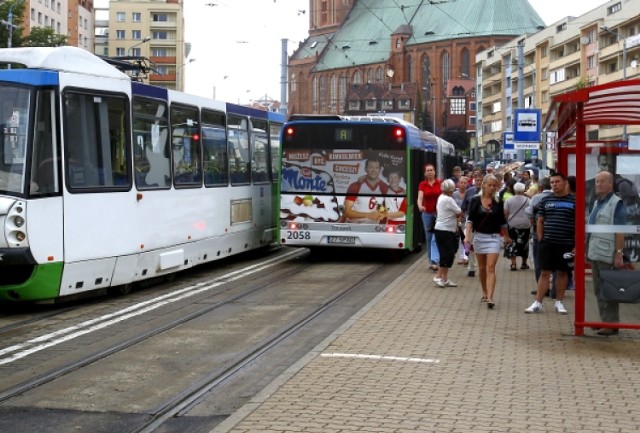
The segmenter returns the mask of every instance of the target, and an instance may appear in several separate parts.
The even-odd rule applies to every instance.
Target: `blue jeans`
[[[433,214],[425,212],[422,212],[422,217],[424,229],[426,237],[426,253],[429,258],[431,264],[438,265],[440,260],[439,252],[437,246],[433,232],[427,231],[431,226],[431,222],[436,217],[435,213]]]

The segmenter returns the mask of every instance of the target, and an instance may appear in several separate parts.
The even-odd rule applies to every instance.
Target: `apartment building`
[[[139,77],[141,81],[171,89],[184,90],[184,66],[187,62],[189,47],[184,41],[184,31],[183,0],[110,0],[108,11],[108,26],[106,31],[102,31],[101,49],[108,52],[108,56],[115,57],[142,56],[150,59],[152,71]]]
[[[476,55],[477,111],[477,139],[476,158],[492,157],[515,158],[516,150],[504,150],[504,132],[513,131],[514,108],[541,108],[543,120],[553,96],[580,88],[620,80],[640,77],[640,2],[628,0],[612,0],[579,17],[567,17],[535,33],[519,36],[501,46],[492,47]],[[622,126],[604,127],[593,127],[588,128],[588,140],[622,140],[624,134],[633,133],[631,126],[627,132]],[[526,152],[525,158],[546,158],[546,164],[551,163],[553,145],[552,134],[543,135],[541,151]],[[517,88],[521,82],[522,92]]]

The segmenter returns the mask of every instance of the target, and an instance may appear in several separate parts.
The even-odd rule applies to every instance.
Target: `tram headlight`
[[[25,221],[23,217],[19,216],[15,216],[14,219],[14,223],[16,227],[21,227],[24,225]]]
[[[25,233],[21,231],[17,231],[15,234],[15,238],[20,242],[24,241],[26,239],[26,235]]]

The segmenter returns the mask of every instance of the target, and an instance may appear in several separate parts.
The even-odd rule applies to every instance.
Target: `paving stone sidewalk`
[[[565,302],[569,315],[555,314],[552,301],[545,299],[545,312],[537,314],[524,314],[524,310],[532,301],[531,291],[534,287],[533,269],[510,272],[507,259],[499,259],[495,308],[490,310],[482,303],[478,279],[467,276],[465,267],[455,264],[449,275],[460,287],[437,288],[432,281],[433,275],[423,257],[366,307],[314,350],[289,369],[252,400],[217,427],[213,432],[514,432],[640,432],[640,331],[623,329],[618,336],[602,337],[587,329],[583,337],[573,337],[573,292],[568,292]]]

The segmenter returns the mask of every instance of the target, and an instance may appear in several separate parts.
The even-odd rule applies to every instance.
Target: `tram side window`
[[[269,125],[270,130],[271,166],[271,178],[272,182],[277,182],[279,178],[280,162],[280,136],[282,125],[273,123]]]
[[[60,193],[60,188],[59,181],[60,165],[59,150],[57,144],[56,122],[55,117],[56,113],[54,92],[50,90],[38,91],[34,124],[34,132],[31,171],[31,184],[30,191],[33,196]]]
[[[135,181],[138,189],[164,189],[171,187],[171,163],[168,145],[168,112],[167,105],[163,102],[140,97],[134,97],[132,102],[133,120],[133,137]]]
[[[130,189],[131,179],[128,125],[127,101],[123,96],[111,95],[83,94],[71,91],[64,93],[65,144],[65,161],[67,186],[71,190],[98,189],[116,191]]]
[[[175,186],[186,187],[197,187],[202,185],[202,177],[200,139],[200,129],[198,112],[197,108],[177,106],[172,106],[171,111],[172,139],[172,147],[174,182]]]
[[[248,119],[237,116],[229,116],[228,121],[229,167],[232,185],[249,184],[251,180],[249,140],[248,125]]]
[[[267,133],[268,129],[266,121],[258,120],[252,120],[251,149],[252,160],[251,163],[253,183],[265,183],[269,182],[269,156],[268,137]]]
[[[227,186],[229,181],[227,148],[226,141],[226,133],[225,129],[226,121],[224,113],[202,110],[202,135],[204,180],[205,186]]]

